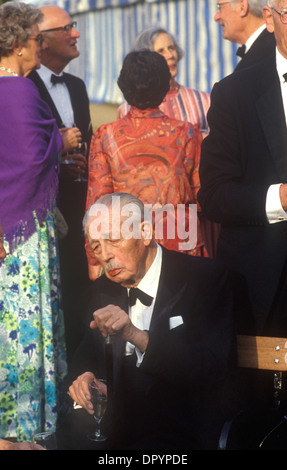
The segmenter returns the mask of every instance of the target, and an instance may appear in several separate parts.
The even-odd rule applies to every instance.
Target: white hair
[[[253,15],[257,17],[262,17],[262,13],[264,6],[265,6],[269,3],[273,3],[273,0],[248,0],[249,12]],[[240,0],[235,0],[232,3],[238,2]],[[272,5],[267,5],[270,6]]]

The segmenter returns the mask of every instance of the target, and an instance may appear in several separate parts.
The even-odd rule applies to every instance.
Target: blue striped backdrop
[[[138,33],[145,27],[156,24],[165,28],[174,35],[185,52],[184,56],[180,63],[178,78],[179,83],[187,86],[205,91],[210,91],[214,83],[232,71],[236,63],[236,45],[222,39],[221,29],[213,19],[216,11],[216,0],[148,0],[144,1],[130,0],[23,0],[27,3],[33,3],[38,6],[54,4],[67,9],[78,23],[78,30],[81,35],[78,46],[81,53],[79,58],[70,63],[66,70],[83,78],[86,84],[91,102],[121,103],[122,97],[116,82],[124,56],[129,52]]]

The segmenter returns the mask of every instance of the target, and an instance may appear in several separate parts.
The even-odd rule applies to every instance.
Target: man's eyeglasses
[[[36,36],[31,36],[27,39],[32,39],[38,42],[40,46],[42,45],[44,38],[42,34],[40,33]]]
[[[273,10],[278,14],[279,14],[281,21],[283,24],[287,24],[287,9],[281,10],[281,12],[278,11],[274,8],[271,9]]]
[[[221,9],[221,6],[225,4],[233,3],[233,0],[231,1],[226,1],[218,2],[217,4],[217,8],[220,12]]]
[[[72,29],[77,27],[77,23],[76,21],[61,27],[59,27],[43,30],[40,32],[43,33],[55,31],[61,31],[70,33],[70,32]]]

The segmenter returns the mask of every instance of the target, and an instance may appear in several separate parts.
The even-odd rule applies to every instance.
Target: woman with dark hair
[[[8,2],[0,6],[0,113],[1,117],[0,138],[0,219],[3,231],[0,229],[0,411],[0,437],[22,441],[31,441],[34,432],[54,428],[57,417],[57,393],[61,380],[66,373],[66,362],[63,317],[60,302],[59,270],[55,216],[55,204],[58,184],[59,152],[70,150],[77,145],[77,130],[71,129],[61,136],[49,108],[39,95],[37,88],[26,76],[33,69],[39,67],[42,38],[38,28],[43,16],[40,10],[29,4]]]
[[[209,93],[183,86],[176,81],[176,77],[178,72],[178,64],[183,56],[183,51],[177,42],[175,37],[165,29],[159,26],[152,26],[143,30],[136,39],[133,50],[141,50],[146,49],[157,52],[162,55],[166,60],[171,74],[170,81],[170,88],[159,108],[165,114],[171,118],[190,122],[193,125],[197,126],[204,136],[208,133],[208,125],[206,115],[210,105],[210,97]],[[125,102],[118,108],[118,118],[123,116],[129,111],[129,103]]]
[[[144,203],[163,208],[168,205],[174,209],[163,216],[163,211],[153,214],[155,218],[155,226],[160,217],[164,218],[164,228],[161,236],[155,238],[166,248],[201,256],[206,254],[198,220],[196,218],[197,240],[195,246],[181,250],[177,227],[177,208],[180,204],[185,209],[184,228],[187,232],[190,220],[189,209],[191,204],[197,204],[197,192],[199,188],[198,170],[200,151],[201,135],[198,129],[189,123],[171,119],[162,113],[158,108],[169,88],[170,72],[165,59],[158,53],[145,50],[131,52],[126,56],[117,83],[131,107],[127,115],[117,121],[103,125],[94,132],[91,144],[89,160],[89,176],[87,202],[87,209],[100,197],[108,193],[119,192],[132,193]],[[93,257],[87,249],[90,268],[90,276],[93,280],[98,274]],[[165,229],[173,224],[175,228],[175,237],[168,237]]]

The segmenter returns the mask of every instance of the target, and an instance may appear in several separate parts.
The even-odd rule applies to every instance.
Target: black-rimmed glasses
[[[272,7],[272,11],[273,10],[278,14],[279,14],[281,21],[283,24],[287,24],[287,9],[280,10],[282,11],[280,12],[276,10],[276,9]]]
[[[41,33],[43,33],[55,31],[60,31],[67,32],[69,33],[72,29],[77,27],[77,21],[73,22],[64,26],[42,30]]]

